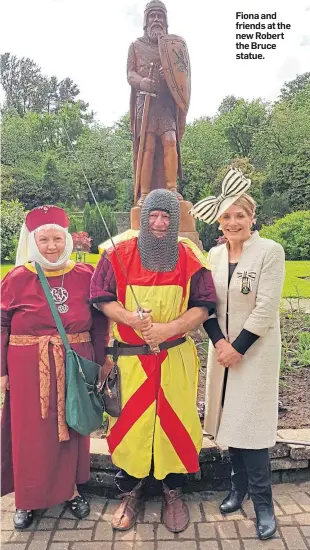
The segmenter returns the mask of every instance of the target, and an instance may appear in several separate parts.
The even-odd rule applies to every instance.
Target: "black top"
[[[243,328],[242,330],[236,339],[232,342],[232,346],[241,354],[245,354],[250,347],[259,337],[259,336]],[[214,346],[221,339],[225,338],[221,330],[216,318],[212,318],[207,320],[203,325],[206,331]],[[232,276],[237,265],[237,263],[229,263],[228,287]],[[228,327],[228,307],[227,310],[227,318],[226,322]]]

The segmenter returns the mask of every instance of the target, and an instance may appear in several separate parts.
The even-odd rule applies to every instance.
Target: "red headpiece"
[[[61,208],[56,206],[50,205],[45,205],[33,209],[27,214],[25,222],[27,228],[30,233],[39,227],[48,224],[56,224],[66,229],[69,227],[69,220],[65,211]]]

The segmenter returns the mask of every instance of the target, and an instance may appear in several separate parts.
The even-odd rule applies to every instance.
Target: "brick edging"
[[[301,481],[310,481],[310,446],[306,446],[281,443],[281,439],[303,441],[310,441],[310,427],[299,430],[278,430],[277,444],[270,450],[271,466],[273,474],[273,482],[277,483]],[[211,439],[204,435],[202,449],[200,455],[200,472],[188,476],[187,484],[185,490],[191,492],[224,490],[229,488],[230,480],[230,467],[228,450],[214,443]],[[85,486],[86,492],[104,494],[110,497],[114,495],[114,476],[117,469],[113,464],[109,453],[106,438],[100,439],[91,438],[91,479]],[[150,481],[149,486],[151,492],[157,494],[156,483]]]

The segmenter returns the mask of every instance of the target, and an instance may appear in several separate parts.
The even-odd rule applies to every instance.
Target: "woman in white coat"
[[[217,312],[203,325],[211,340],[209,347],[206,392],[206,417],[205,428],[220,444],[228,446],[232,469],[231,476],[231,490],[220,506],[220,510],[224,515],[240,508],[248,491],[255,507],[258,537],[262,539],[270,538],[277,530],[272,499],[270,462],[268,448],[274,446],[276,439],[278,404],[278,387],[281,350],[279,307],[284,276],[285,262],[283,247],[274,241],[261,238],[257,231],[250,230],[255,221],[255,202],[246,192],[251,182],[235,169],[230,169],[224,179],[221,196],[204,198],[192,208],[191,215],[208,223],[213,223],[218,220],[225,239],[225,243],[210,249],[209,258],[217,296]]]

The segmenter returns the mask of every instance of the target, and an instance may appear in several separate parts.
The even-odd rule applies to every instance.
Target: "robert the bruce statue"
[[[184,131],[190,95],[190,66],[187,48],[183,39],[175,35],[168,35],[167,11],[165,5],[159,0],[151,0],[146,6],[143,25],[144,35],[131,44],[128,52],[127,75],[128,81],[131,87],[131,100],[130,104],[131,128],[134,140],[135,200],[135,204],[141,205],[144,199],[151,190],[162,187],[177,192],[177,177],[182,178],[181,167],[180,144]]]

